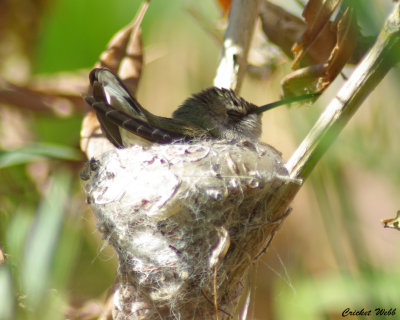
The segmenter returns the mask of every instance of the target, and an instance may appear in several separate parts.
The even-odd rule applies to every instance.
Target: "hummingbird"
[[[180,141],[193,141],[205,139],[223,139],[232,140],[249,139],[257,142],[261,134],[261,113],[283,104],[288,104],[293,102],[316,97],[319,94],[309,94],[282,100],[262,106],[258,106],[237,95],[233,90],[222,88],[212,87],[205,89],[185,100],[173,113],[171,118],[162,117],[152,114],[142,106],[130,93],[119,77],[106,68],[95,68],[90,72],[89,79],[93,94],[85,97],[86,102],[93,107],[106,137],[118,148],[124,148],[130,145],[148,145],[152,143],[165,144]]]

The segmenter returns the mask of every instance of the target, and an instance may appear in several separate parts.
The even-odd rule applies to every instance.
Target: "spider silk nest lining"
[[[151,314],[157,314],[164,319],[207,318],[207,313],[215,313],[214,290],[216,290],[218,309],[223,319],[236,303],[241,292],[243,275],[256,256],[263,250],[284,217],[275,217],[268,207],[276,189],[282,184],[291,182],[279,152],[269,145],[242,140],[238,141],[204,141],[163,145],[154,144],[149,147],[135,146],[124,149],[114,149],[88,162],[84,188],[98,222],[98,228],[118,254],[120,283],[114,298],[114,318],[124,319],[127,313],[130,319],[136,319]]]

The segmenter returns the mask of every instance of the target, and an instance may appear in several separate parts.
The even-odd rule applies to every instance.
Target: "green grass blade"
[[[75,149],[67,146],[45,143],[36,143],[29,146],[24,147],[12,150],[0,150],[0,169],[3,168],[26,163],[43,160],[43,159],[48,158],[77,161],[81,159],[79,152]]]

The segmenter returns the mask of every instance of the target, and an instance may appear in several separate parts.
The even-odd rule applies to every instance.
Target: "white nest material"
[[[206,319],[214,317],[218,311],[220,319],[231,318],[241,292],[243,275],[256,256],[263,251],[285,216],[276,217],[268,207],[277,187],[284,183],[291,183],[279,153],[269,145],[244,141],[205,141],[164,145],[155,144],[149,147],[135,146],[124,149],[116,149],[90,161],[83,175],[88,200],[98,220],[98,228],[117,252],[119,260],[119,286],[114,297],[114,319]]]

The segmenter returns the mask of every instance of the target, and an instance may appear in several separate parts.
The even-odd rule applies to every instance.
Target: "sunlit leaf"
[[[5,263],[0,266],[0,318],[5,320],[9,320],[13,319],[14,310],[15,306],[14,293],[12,281],[11,272],[9,268]]]
[[[76,161],[82,159],[78,151],[72,148],[65,146],[52,144],[42,143],[36,143],[29,146],[7,151],[4,150],[0,151],[0,168],[3,168],[16,165],[42,160],[46,158],[50,158],[68,160],[74,160]]]
[[[49,189],[42,199],[36,217],[29,234],[21,269],[21,279],[24,292],[27,296],[27,301],[30,306],[34,307],[40,302],[46,292],[53,262],[54,251],[59,238],[64,214],[70,195],[71,174],[64,171],[59,171],[52,177]]]

